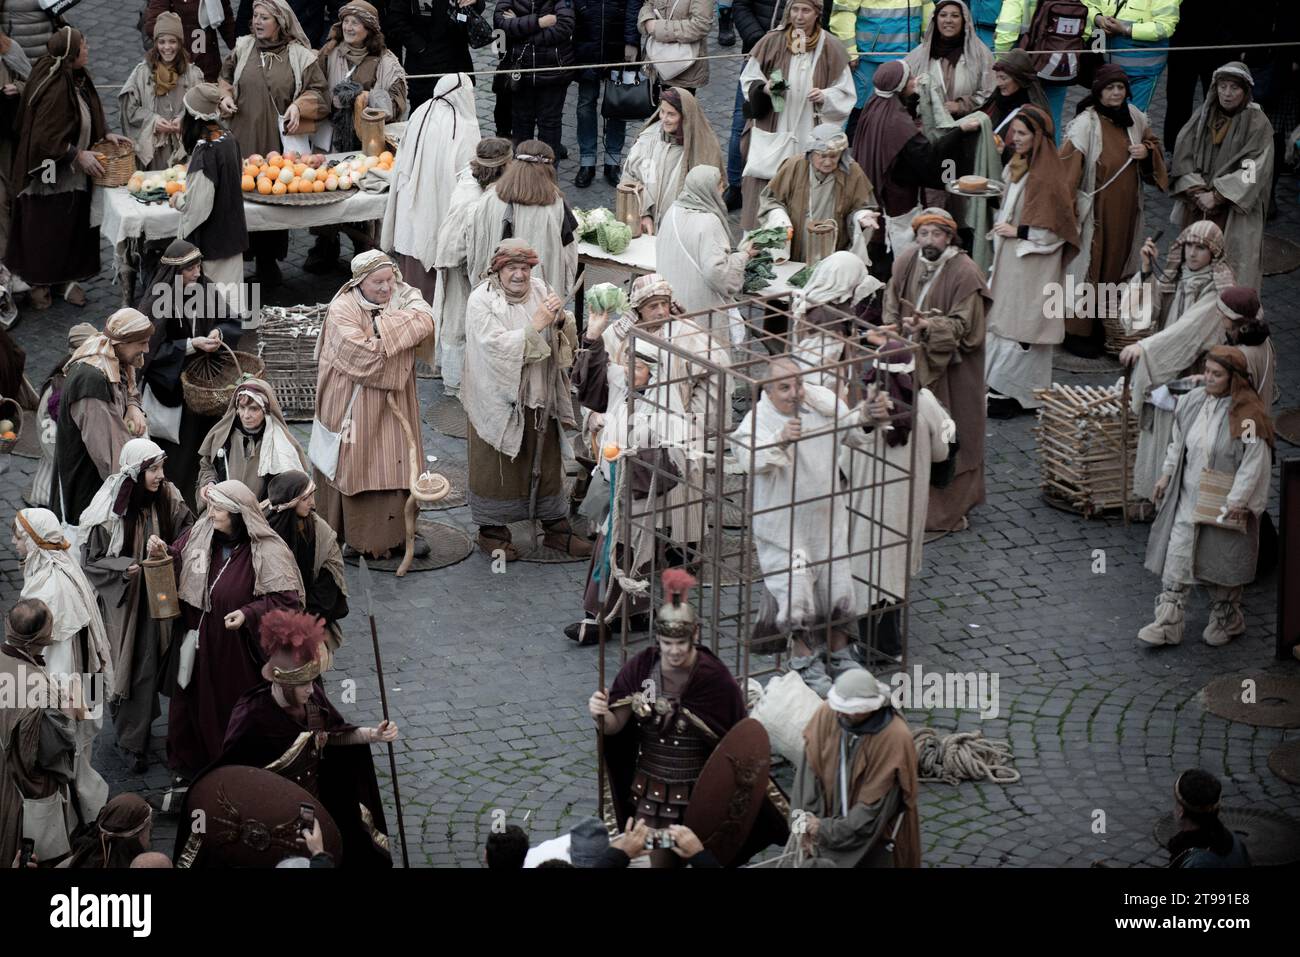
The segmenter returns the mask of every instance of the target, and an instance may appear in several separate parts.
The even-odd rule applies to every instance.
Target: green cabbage
[[[573,212],[578,224],[577,234],[581,242],[597,242],[597,229],[603,223],[616,221],[613,213],[606,208],[599,207],[588,210],[574,209]]]
[[[811,265],[806,265],[790,277],[787,284],[793,287],[802,288],[806,285],[811,275],[813,268]]]
[[[743,237],[742,242],[749,241],[755,248],[760,249],[784,246],[789,238],[788,227],[771,227],[769,228],[761,228],[750,231]]]
[[[586,291],[585,302],[588,309],[593,312],[605,312],[615,316],[622,314],[630,308],[628,299],[622,288],[611,283],[606,282],[597,284]]]
[[[630,243],[632,238],[631,228],[625,223],[611,220],[603,222],[597,227],[596,236],[598,245],[605,251],[616,255],[624,251]]]

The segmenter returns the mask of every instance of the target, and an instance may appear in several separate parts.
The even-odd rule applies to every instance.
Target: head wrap
[[[340,24],[345,17],[351,15],[358,19],[370,33],[381,33],[381,25],[377,9],[365,0],[350,0],[339,9],[337,19]]]
[[[110,383],[119,383],[121,376],[120,363],[114,349],[116,345],[146,341],[150,339],[154,331],[153,323],[142,312],[128,307],[117,310],[109,318],[102,333],[85,341],[73,354],[64,368],[66,373],[77,362],[84,362],[104,373]],[[129,373],[127,381],[133,383],[133,377]]]
[[[1219,226],[1208,218],[1194,222],[1183,230],[1168,250],[1165,268],[1157,277],[1159,287],[1163,295],[1172,295],[1180,279],[1185,256],[1185,244],[1196,243],[1210,249],[1212,259],[1209,268],[1215,287],[1221,291],[1235,284],[1235,278],[1232,270],[1225,258],[1224,236]]]
[[[861,668],[851,668],[836,678],[827,697],[827,703],[831,710],[841,714],[857,714],[874,712],[885,706],[890,700],[889,688],[875,679],[869,671]]]
[[[1258,292],[1252,288],[1238,285],[1234,285],[1220,291],[1218,302],[1219,309],[1226,316],[1234,321],[1251,320],[1259,318],[1262,314],[1261,306]]]
[[[211,487],[208,492],[210,504],[240,515],[248,534],[254,574],[253,597],[278,592],[297,592],[300,608],[304,593],[302,579],[292,553],[266,521],[251,490],[238,480],[228,480]],[[209,610],[208,567],[211,557],[214,529],[210,509],[192,525],[186,544],[178,589],[180,599],[192,607],[204,611]]]
[[[1245,63],[1238,61],[1230,61],[1214,71],[1211,82],[1211,96],[1206,96],[1206,103],[1212,102],[1215,107],[1222,109],[1219,103],[1216,86],[1220,79],[1226,79],[1234,81],[1245,90],[1245,99],[1241,108],[1245,108],[1252,102],[1254,85],[1253,75]]]
[[[80,843],[65,866],[78,869],[127,868],[133,859],[145,849],[139,837],[152,822],[152,808],[143,798],[133,793],[122,793],[109,800],[101,810],[91,830]]]
[[[661,96],[681,114],[678,129],[670,138],[683,148],[680,161],[670,158],[667,162],[669,169],[660,172],[661,177],[671,171],[671,178],[664,183],[661,195],[672,196],[679,193],[689,170],[697,166],[713,166],[723,169],[724,163],[721,146],[713,129],[694,94],[678,87],[668,87]],[[663,135],[658,109],[651,117],[643,132],[653,135]]]
[[[207,121],[216,121],[220,119],[221,113],[220,103],[221,99],[220,87],[215,83],[202,82],[192,87],[186,92],[183,101],[186,111],[195,119]]]
[[[933,225],[938,226],[949,232],[952,237],[957,238],[958,228],[956,221],[947,210],[937,207],[927,207],[913,219],[911,225],[914,232],[926,225]]]
[[[700,165],[689,170],[683,180],[682,188],[673,205],[688,210],[714,215],[723,227],[724,234],[730,239],[731,235],[728,213],[718,189],[723,177],[718,166]]]
[[[202,254],[198,247],[182,239],[177,239],[168,245],[160,261],[161,265],[177,267],[184,267],[202,260]]]
[[[644,305],[653,299],[666,298],[671,302],[673,295],[672,287],[666,278],[658,273],[649,273],[637,277],[633,282],[629,298],[629,303],[634,310],[638,310]]]
[[[7,616],[4,630],[5,642],[10,645],[30,652],[40,654],[38,650],[53,643],[53,632],[54,616],[42,600],[31,599],[36,604],[46,609],[43,623],[34,630],[20,631],[13,619],[18,606],[11,607]]]
[[[124,542],[124,518],[135,486],[143,472],[165,457],[165,451],[149,438],[134,438],[124,445],[119,456],[119,469],[107,478],[80,517],[78,539],[85,542],[92,528],[103,526],[110,536],[106,557],[120,557]]]
[[[290,431],[273,387],[264,380],[250,378],[241,382],[229,402],[225,413],[209,431],[199,449],[199,455],[211,461],[222,455],[234,429],[241,395],[253,395],[266,412],[260,447],[257,471],[258,476],[278,474],[287,470],[307,468],[307,458],[297,440]]]
[[[838,153],[838,168],[848,171],[851,160],[849,152],[849,141],[841,127],[835,124],[823,123],[813,127],[805,154],[818,153]]]
[[[800,52],[812,53],[816,49],[821,33],[821,17],[824,6],[824,0],[792,0],[786,4],[781,27],[787,31],[787,48],[791,53]],[[815,9],[817,14],[810,31],[805,34],[805,42],[802,50],[796,51],[794,37],[794,29],[791,16],[791,7],[797,2],[801,2]]]
[[[73,326],[68,330],[67,337],[68,346],[70,350],[74,351],[91,337],[99,333],[91,323],[83,322]]]
[[[1272,449],[1275,441],[1273,424],[1265,409],[1264,403],[1251,382],[1248,363],[1242,351],[1234,346],[1221,345],[1211,348],[1207,356],[1207,361],[1214,361],[1229,371],[1231,400],[1229,414],[1232,437],[1243,439],[1247,436],[1247,422],[1252,423],[1251,433],[1257,441],[1265,441]]]
[[[932,59],[945,59],[955,67],[966,49],[967,35],[972,29],[972,21],[965,3],[960,0],[939,0],[934,6],[930,19],[930,25],[927,32],[930,43],[922,45],[927,47],[928,57]],[[943,35],[939,30],[937,24],[938,14],[943,7],[949,5],[957,6],[962,13],[963,24],[956,36],[950,38]]]
[[[871,275],[859,256],[849,251],[839,251],[820,261],[813,269],[805,286],[795,291],[792,300],[792,312],[796,319],[802,318],[812,307],[830,304],[843,304],[845,309],[851,311],[852,307],[878,290],[884,284]]]
[[[183,45],[185,40],[185,35],[181,19],[175,12],[165,11],[157,16],[152,36],[155,41],[161,37],[168,36],[175,38]]]
[[[1014,122],[1021,122],[1032,132],[1033,140],[1027,157],[1015,156],[1009,166],[1013,183],[1027,173],[1029,177],[1020,211],[1019,224],[1049,230],[1077,251],[1080,245],[1079,229],[1076,216],[1074,188],[1069,179],[1067,168],[1055,145],[1052,120],[1048,113],[1031,104],[1022,107]],[[1017,168],[1024,170],[1017,176]]]
[[[267,485],[267,501],[261,503],[269,524],[292,551],[304,582],[314,579],[317,555],[316,524],[314,517],[310,515],[304,520],[297,515],[295,509],[306,496],[315,491],[315,484],[304,471],[294,469],[275,475]]]
[[[1004,122],[1010,114],[1025,104],[1032,104],[1047,112],[1051,112],[1040,80],[1029,55],[1023,49],[1015,49],[1001,53],[991,69],[1005,74],[1016,81],[1020,88],[1016,93],[1008,95],[995,86],[991,99],[983,108],[992,115],[1001,117],[999,123]],[[993,112],[994,108],[998,109],[997,113]]]
[[[507,264],[524,264],[530,267],[536,267],[540,261],[538,254],[525,240],[518,238],[500,240],[494,252],[488,270],[489,274],[499,273]]]
[[[253,5],[254,10],[259,6],[266,8],[267,12],[276,20],[280,28],[280,34],[278,40],[265,46],[276,48],[285,43],[298,43],[310,50],[313,46],[306,36],[296,14],[286,0],[254,0]]]
[[[1090,94],[1082,99],[1075,110],[1078,115],[1090,108],[1099,115],[1105,117],[1122,130],[1133,126],[1133,115],[1129,105],[1129,100],[1132,92],[1130,79],[1122,67],[1116,64],[1105,64],[1097,68],[1095,72]],[[1103,104],[1101,98],[1102,91],[1109,85],[1116,82],[1122,82],[1126,88],[1125,98],[1118,106],[1112,107]]]
[[[313,683],[331,664],[326,628],[322,619],[315,615],[276,609],[264,616],[260,628],[260,643],[267,660],[260,672],[266,680],[286,686],[299,686]]]
[[[18,511],[15,526],[15,536],[32,544],[22,564],[23,581],[20,597],[39,599],[48,606],[53,616],[53,642],[61,642],[74,637],[84,628],[89,630],[91,660],[86,668],[103,672],[111,685],[113,673],[109,642],[99,608],[97,593],[86,578],[77,556],[72,553],[58,518],[48,509],[29,508]]]
[[[873,95],[886,99],[896,96],[905,86],[913,73],[905,60],[894,60],[882,64],[876,71],[873,77]]]

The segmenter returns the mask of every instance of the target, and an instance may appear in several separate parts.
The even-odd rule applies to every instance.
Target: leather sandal
[[[569,528],[564,530],[546,531],[543,538],[543,544],[547,547],[566,553],[572,557],[579,558],[590,557],[594,549],[592,543],[579,536],[575,535]]]
[[[477,538],[477,545],[483,553],[494,560],[498,557],[496,553],[498,549],[503,552],[505,561],[512,562],[519,559],[519,552],[510,540],[487,536],[480,532]]]

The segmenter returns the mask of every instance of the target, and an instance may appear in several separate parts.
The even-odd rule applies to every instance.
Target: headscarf
[[[1222,147],[1234,125],[1241,131],[1238,135],[1243,138],[1247,135],[1246,124],[1234,124],[1233,120],[1253,107],[1253,77],[1246,64],[1233,60],[1214,71],[1209,88],[1198,112],[1187,125],[1189,135],[1180,135],[1176,141],[1173,162],[1169,170],[1171,182],[1177,178],[1192,173],[1201,173],[1208,181],[1216,171],[1213,163],[1215,147]],[[1233,79],[1246,90],[1242,106],[1230,115],[1220,105],[1217,89],[1219,79]],[[1220,163],[1236,154],[1241,147],[1221,152]]]
[[[142,313],[135,309],[125,307],[113,313],[105,324],[103,332],[85,341],[74,352],[64,368],[64,372],[69,372],[74,364],[81,362],[88,364],[102,372],[110,383],[118,383],[121,378],[121,366],[113,346],[149,340],[152,336],[154,329],[152,322]],[[133,370],[128,368],[128,384],[134,384]]]
[[[240,383],[230,400],[224,414],[208,433],[199,449],[199,455],[210,460],[222,456],[236,424],[240,395],[251,396],[265,410],[264,423],[259,455],[257,475],[263,476],[306,467],[307,459],[300,445],[289,429],[273,387],[264,380],[249,378]]]
[[[540,262],[540,258],[534,249],[524,239],[518,238],[502,239],[495,249],[487,273],[494,274],[499,273],[504,267],[510,264],[525,264],[531,267],[536,267]]]
[[[841,170],[848,171],[851,160],[849,153],[849,141],[842,128],[838,124],[822,123],[817,125],[812,129],[808,146],[805,155],[811,162],[811,153],[824,153],[839,152],[838,165]]]
[[[821,34],[821,17],[824,6],[823,0],[791,0],[786,3],[782,21],[782,27],[787,33],[787,48],[792,53],[800,52],[811,53],[816,50]],[[794,29],[790,15],[790,8],[794,2],[801,2],[816,9],[817,13],[811,31],[805,35],[805,44],[801,51],[795,50]]]
[[[860,257],[849,251],[839,251],[823,259],[813,268],[808,281],[803,288],[795,291],[792,300],[792,312],[796,319],[801,318],[813,307],[830,304],[846,303],[854,305],[876,292],[883,285],[881,281],[871,275]]]
[[[690,169],[699,166],[714,166],[721,169],[724,164],[720,143],[696,97],[688,91],[677,87],[668,87],[661,93],[661,100],[666,101],[680,114],[679,126],[674,134],[663,133],[659,109],[652,115],[643,132],[648,131],[658,125],[659,134],[670,139],[682,148],[681,162],[676,164],[674,181],[665,184],[664,195],[675,195],[681,192],[685,177]]]
[[[1196,220],[1183,230],[1168,250],[1165,269],[1157,278],[1158,285],[1163,295],[1173,295],[1181,276],[1185,255],[1184,247],[1187,243],[1194,242],[1209,248],[1212,257],[1209,269],[1217,289],[1221,291],[1235,284],[1235,276],[1225,258],[1224,238],[1220,227],[1210,219]]]
[[[395,281],[402,282],[402,276],[400,270],[395,261],[379,249],[371,249],[354,256],[350,263],[351,277],[343,284],[335,295],[335,299],[352,289],[357,291],[357,295],[368,308],[375,308],[376,304],[371,303],[362,296],[358,287],[367,275],[382,268],[388,267],[393,269]]]
[[[915,405],[915,359],[909,343],[890,335],[887,341],[865,365],[863,372],[863,383],[867,386],[883,386],[894,405],[895,417],[888,423],[893,427],[886,432],[886,442],[891,448],[906,444],[909,439],[913,423],[912,416]]]
[[[138,305],[140,310],[157,321],[146,363],[154,361],[167,334],[167,319],[183,317],[190,320],[196,320],[201,308],[200,297],[186,297],[180,281],[181,274],[188,266],[202,262],[202,254],[198,247],[182,239],[177,239],[168,245],[156,268],[145,284]],[[204,283],[206,279],[201,270],[198,283]]]
[[[650,273],[639,276],[634,280],[629,297],[629,304],[633,310],[638,310],[649,301],[660,298],[665,298],[672,302],[673,292],[670,284],[666,278],[658,273]]]
[[[1256,439],[1267,443],[1271,449],[1275,444],[1274,426],[1266,411],[1263,401],[1252,384],[1247,361],[1241,350],[1233,346],[1219,345],[1211,348],[1207,356],[1207,361],[1214,361],[1229,371],[1231,401],[1229,411],[1231,433],[1234,438],[1245,439],[1248,422],[1252,423],[1251,430]]]
[[[261,511],[253,493],[241,481],[229,480],[212,486],[208,491],[209,503],[241,517],[249,539],[254,575],[253,596],[260,596],[277,592],[298,592],[300,608],[304,594],[303,583],[294,558],[288,547],[270,526]],[[210,508],[192,526],[185,551],[186,555],[202,555],[203,561],[185,560],[182,566],[178,590],[181,600],[192,607],[205,611],[210,609],[208,582],[208,557],[211,553],[215,529],[212,523],[212,513]]]
[[[1028,105],[1021,109],[1015,121],[1023,121],[1033,134],[1033,142],[1027,159],[1016,156],[1009,165],[1011,181],[1015,182],[1027,172],[1029,177],[1021,207],[1019,224],[1049,230],[1077,251],[1080,246],[1079,229],[1075,212],[1074,189],[1068,180],[1067,169],[1055,145],[1050,115],[1034,106]],[[1023,172],[1018,176],[1016,170],[1023,165]]]
[[[18,538],[32,543],[22,567],[23,577],[21,597],[39,599],[49,607],[54,619],[52,642],[64,641],[74,637],[84,628],[89,630],[91,656],[98,659],[99,669],[112,685],[112,664],[107,635],[98,605],[97,593],[86,578],[64,535],[59,519],[48,509],[28,508],[17,512],[15,531]]]
[[[928,29],[928,44],[922,39],[922,47],[926,49],[930,59],[946,59],[955,67],[966,51],[969,34],[973,33],[972,19],[965,3],[960,0],[940,0],[934,5]],[[949,38],[943,35],[937,27],[938,12],[947,5],[957,6],[963,15],[963,24],[956,36]],[[984,70],[989,66],[985,63]]]
[[[280,30],[279,38],[272,42],[257,41],[257,49],[275,50],[289,43],[298,43],[310,50],[313,46],[306,36],[296,14],[286,0],[254,0],[253,6],[254,10],[259,6],[265,7],[268,13],[278,22]]]
[[[315,490],[315,485],[305,471],[291,470],[276,476],[268,485],[267,501],[262,504],[269,525],[286,544],[292,553],[305,585],[312,581],[314,574],[316,551],[315,521],[311,515],[304,519],[298,517],[294,510],[305,495]]]
[[[384,39],[378,12],[374,6],[364,0],[351,0],[338,10],[336,22],[330,28],[328,40],[321,50],[321,55],[327,56],[336,49],[340,51],[345,60],[354,66],[360,63],[367,57],[373,55],[370,48],[370,38],[375,37],[381,50],[384,46]],[[344,38],[342,30],[342,20],[349,15],[359,20],[367,30],[367,38],[360,47],[351,46]]]
[[[920,132],[918,125],[898,95],[907,85],[911,72],[905,61],[895,60],[883,64],[877,69],[873,81],[875,89],[864,108],[855,132],[853,144],[853,155],[871,183],[878,188],[890,181],[889,171],[905,144]]]
[[[933,225],[941,227],[955,239],[958,234],[958,226],[952,215],[945,209],[938,207],[927,207],[913,219],[911,225],[914,232],[927,225]]]
[[[990,113],[994,107],[999,109],[1004,118],[1023,105],[1031,104],[1050,114],[1050,109],[1040,80],[1034,68],[1031,57],[1023,49],[1013,49],[1000,54],[991,69],[1007,74],[1019,84],[1021,90],[1009,96],[1005,95],[995,86],[992,97],[983,109]]]
[[[713,215],[718,219],[730,241],[731,234],[727,211],[718,190],[722,177],[719,167],[710,165],[701,165],[688,170],[682,184],[682,188],[673,205],[684,209]]]
[[[108,530],[110,542],[105,556],[118,558],[124,545],[125,529],[123,518],[129,506],[134,489],[142,474],[165,457],[165,451],[149,438],[136,438],[128,441],[123,447],[119,456],[119,470],[108,477],[79,518],[79,541],[87,541],[91,529],[102,525]]]
[[[13,162],[16,182],[10,186],[13,196],[21,193],[43,168],[45,159],[64,155],[77,137],[81,115],[79,101],[84,101],[90,113],[90,143],[100,141],[108,129],[101,101],[87,70],[73,66],[83,46],[82,33],[66,25],[54,33],[46,43],[48,53],[36,62],[22,96],[18,112],[18,143]]]
[[[91,830],[81,842],[65,866],[78,869],[129,868],[132,859],[145,850],[138,836],[151,824],[153,812],[149,804],[136,793],[122,793],[109,800],[100,811]]]
[[[1116,64],[1104,64],[1096,69],[1090,94],[1081,100],[1076,110],[1077,115],[1090,108],[1120,128],[1125,130],[1133,125],[1133,117],[1128,105],[1132,91],[1130,79],[1122,67]],[[1122,82],[1126,88],[1126,98],[1116,107],[1105,106],[1101,101],[1101,93],[1109,85],[1116,82]]]

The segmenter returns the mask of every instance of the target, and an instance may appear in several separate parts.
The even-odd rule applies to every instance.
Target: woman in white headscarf
[[[739,252],[733,246],[727,212],[722,197],[725,182],[718,166],[697,166],[687,173],[681,192],[662,220],[656,239],[656,260],[660,274],[670,283],[676,301],[687,314],[735,301],[742,291],[746,264],[755,252],[747,243]],[[720,343],[730,342],[724,314],[714,310],[710,331]]]
[[[172,542],[195,520],[177,488],[165,476],[165,451],[148,437],[127,441],[119,458],[119,470],[110,475],[81,517],[78,539],[84,544],[83,562],[87,580],[96,587],[112,651],[115,677],[110,696],[110,708],[119,746],[137,774],[147,770],[151,727],[160,712],[158,700],[162,656],[172,642],[175,619],[158,620],[151,616],[141,563],[146,559],[148,538],[153,534]]]
[[[396,153],[379,247],[395,254],[396,261],[409,282],[421,291],[428,302],[434,299],[435,256],[438,234],[451,205],[454,191],[450,187],[472,159],[481,138],[471,78],[463,73],[442,76],[437,82],[433,97],[416,108],[409,118],[403,140],[405,147]]]
[[[839,251],[819,262],[813,270],[806,285],[792,296],[792,311],[795,321],[792,338],[795,343],[794,354],[812,368],[819,368],[846,358],[844,337],[853,338],[856,333],[853,322],[839,313],[859,316],[869,298],[884,285],[871,275],[859,256],[849,251]],[[847,399],[842,390],[852,371],[849,365],[839,369],[818,373],[814,383],[833,390],[843,399]]]
[[[263,380],[249,379],[239,385],[228,404],[227,410],[207,434],[199,449],[199,469],[196,490],[201,490],[207,485],[231,479],[242,481],[259,499],[264,497],[268,483],[275,475],[292,470],[305,470],[308,466],[307,456],[290,431],[272,386]],[[201,496],[196,502],[199,513],[205,509]]]
[[[113,685],[114,673],[110,647],[94,589],[87,580],[73,554],[58,518],[47,509],[20,509],[14,523],[12,542],[22,564],[23,582],[20,597],[42,600],[54,616],[52,642],[44,651],[45,669],[58,686],[73,692],[72,704],[98,716],[76,720],[75,788],[80,816],[85,823],[94,818],[107,800],[110,786],[91,765],[93,742],[101,726],[105,688]],[[81,676],[96,676],[87,688]]]
[[[219,756],[233,707],[240,697],[260,682],[264,659],[259,640],[260,623],[266,613],[278,609],[297,611],[303,607],[304,589],[294,555],[266,521],[252,492],[239,481],[225,481],[202,490],[208,511],[170,546],[155,534],[148,539],[149,558],[171,556],[176,568],[184,624],[189,630],[170,656],[167,681],[174,686],[170,693],[167,757],[169,766],[184,777],[202,769]]]
[[[405,545],[406,531],[404,512],[413,472],[423,460],[414,364],[416,355],[434,335],[435,325],[430,307],[385,254],[374,249],[352,259],[352,277],[332,299],[318,342],[319,372],[315,418],[327,431],[348,433],[338,448],[337,465],[332,479],[316,469],[318,512],[352,549],[379,558]],[[416,555],[427,554],[429,545],[419,538]]]
[[[921,82],[941,91],[945,108],[952,118],[960,118],[980,108],[993,92],[993,53],[978,37],[968,5],[962,0],[940,0],[936,4],[929,26],[920,44],[904,57],[912,75],[927,78]]]

